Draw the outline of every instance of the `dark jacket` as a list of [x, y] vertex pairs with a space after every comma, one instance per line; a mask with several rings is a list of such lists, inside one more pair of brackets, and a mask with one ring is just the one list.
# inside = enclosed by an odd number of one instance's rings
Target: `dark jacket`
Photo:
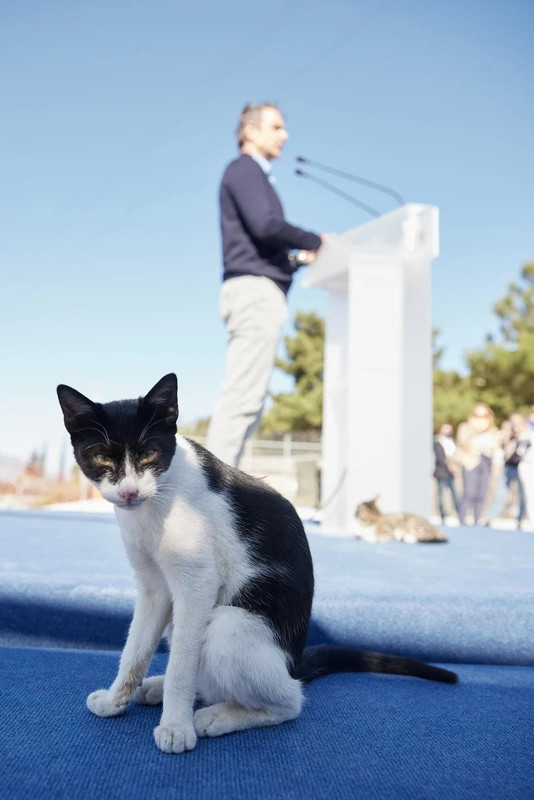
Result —
[[434, 448], [435, 463], [434, 476], [437, 480], [453, 477], [453, 475], [447, 463], [444, 449], [441, 443], [436, 440], [435, 439], [433, 444]]
[[292, 249], [317, 250], [321, 244], [321, 239], [317, 234], [305, 231], [286, 222], [281, 203], [268, 177], [257, 162], [248, 155], [243, 155], [230, 163], [223, 176], [220, 189], [220, 214], [224, 263], [223, 280], [244, 275], [265, 276], [274, 281], [285, 294], [290, 288], [293, 270], [287, 252]]

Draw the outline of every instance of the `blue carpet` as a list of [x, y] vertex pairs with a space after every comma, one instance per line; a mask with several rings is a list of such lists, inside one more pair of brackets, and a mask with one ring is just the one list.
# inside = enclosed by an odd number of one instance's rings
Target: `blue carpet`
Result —
[[[0, 799], [160, 800], [167, 798], [194, 800], [331, 800], [531, 800], [534, 796], [532, 701], [534, 691], [534, 622], [534, 535], [462, 528], [450, 531], [450, 543], [444, 546], [370, 545], [356, 540], [326, 538], [308, 529], [318, 582], [309, 642], [332, 641], [417, 656], [452, 665], [461, 678], [457, 686], [379, 675], [332, 675], [305, 688], [306, 703], [300, 719], [275, 728], [249, 731], [213, 740], [200, 740], [194, 752], [181, 756], [165, 756], [156, 749], [151, 732], [159, 719], [159, 709], [132, 706], [122, 719], [97, 719], [84, 707], [87, 694], [112, 682], [135, 598], [134, 583], [114, 518], [106, 515], [60, 515], [47, 512], [0, 513], [0, 644], [2, 676], [0, 703]], [[163, 671], [166, 656], [157, 653], [152, 671]]]
[[[534, 666], [534, 534], [523, 532], [501, 532], [484, 529], [450, 529], [448, 545], [405, 545], [397, 543], [372, 545], [356, 540], [320, 536], [311, 525], [308, 533], [315, 564], [316, 592], [309, 643], [326, 641], [414, 656], [433, 661]], [[131, 569], [126, 558], [114, 517], [107, 515], [76, 515], [45, 512], [0, 513], [0, 644], [28, 646], [77, 647], [111, 649], [123, 647], [135, 595]]]
[[[265, 799], [290, 800], [392, 800], [492, 800], [527, 800], [534, 796], [532, 702], [533, 672], [524, 668], [459, 666], [461, 684], [450, 686], [407, 678], [366, 675], [336, 675], [319, 680], [306, 687], [306, 702], [301, 718], [276, 728], [248, 731], [210, 740], [200, 740], [195, 751], [178, 757], [161, 754], [153, 743], [152, 728], [158, 723], [159, 709], [132, 705], [125, 717], [100, 720], [85, 709], [86, 694], [109, 683], [115, 671], [118, 655], [103, 652], [0, 648], [2, 668], [2, 701], [0, 705], [1, 797], [17, 800], [51, 799], [110, 800], [117, 798], [211, 800]], [[159, 672], [165, 660], [161, 654], [155, 658], [154, 668]]]
[[378, 545], [347, 539], [310, 536], [316, 575], [316, 591], [313, 617], [326, 639], [364, 648], [373, 648], [420, 658], [455, 663], [534, 665], [534, 534], [525, 532], [506, 532], [467, 527], [447, 530], [449, 543], [445, 545], [405, 545], [396, 542]]

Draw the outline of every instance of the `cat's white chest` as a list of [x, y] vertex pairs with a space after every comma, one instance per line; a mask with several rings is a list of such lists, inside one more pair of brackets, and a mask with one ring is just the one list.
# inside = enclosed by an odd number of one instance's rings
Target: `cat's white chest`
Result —
[[213, 493], [205, 486], [193, 493], [193, 500], [176, 491], [173, 498], [170, 491], [164, 505], [160, 500], [146, 502], [137, 509], [115, 509], [124, 542], [127, 550], [143, 551], [145, 557], [156, 563], [162, 572], [187, 570], [193, 565], [204, 564], [218, 586], [217, 604], [228, 604], [248, 582], [259, 574], [260, 570], [252, 562], [246, 545], [236, 530], [234, 519], [227, 501], [223, 495]]
[[148, 501], [133, 511], [117, 509], [117, 517], [125, 545], [144, 551], [156, 561], [175, 560], [180, 556], [193, 559], [202, 557], [211, 550], [205, 534], [206, 523], [202, 515], [179, 498], [176, 498], [164, 508], [164, 514], [156, 501]]

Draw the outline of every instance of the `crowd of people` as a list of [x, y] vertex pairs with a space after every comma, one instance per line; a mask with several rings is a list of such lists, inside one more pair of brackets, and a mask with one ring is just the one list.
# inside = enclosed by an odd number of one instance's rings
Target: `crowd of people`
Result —
[[445, 524], [447, 498], [456, 512], [461, 524], [491, 524], [491, 520], [499, 515], [512, 497], [516, 508], [517, 529], [525, 519], [534, 525], [534, 407], [527, 417], [515, 412], [509, 415], [500, 428], [496, 428], [493, 410], [485, 403], [479, 402], [473, 408], [466, 421], [459, 424], [454, 438], [453, 426], [447, 423], [440, 426], [434, 440], [435, 471], [439, 512]]

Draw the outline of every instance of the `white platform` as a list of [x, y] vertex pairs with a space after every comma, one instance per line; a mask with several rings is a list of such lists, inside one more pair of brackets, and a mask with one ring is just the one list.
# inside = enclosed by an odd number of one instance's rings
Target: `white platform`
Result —
[[324, 389], [322, 498], [325, 526], [343, 529], [352, 528], [356, 504], [380, 494], [382, 508], [389, 511], [406, 510], [429, 516], [431, 511], [430, 477], [432, 473], [432, 367], [430, 289], [430, 264], [438, 254], [438, 208], [431, 206], [408, 204], [345, 233], [323, 246], [307, 277], [307, 285], [323, 287], [329, 294], [326, 328]]

